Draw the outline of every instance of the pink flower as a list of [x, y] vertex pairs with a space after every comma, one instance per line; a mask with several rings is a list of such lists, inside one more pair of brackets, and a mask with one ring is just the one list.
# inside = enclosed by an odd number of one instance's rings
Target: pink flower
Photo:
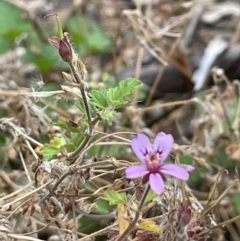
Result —
[[142, 162], [142, 165], [133, 166], [126, 168], [126, 177], [129, 179], [134, 179], [143, 176], [143, 185], [149, 181], [151, 189], [158, 194], [160, 194], [164, 191], [165, 187], [164, 182], [166, 179], [165, 175], [167, 174], [182, 180], [187, 180], [189, 177], [189, 173], [184, 168], [174, 164], [164, 164], [164, 160], [166, 159], [170, 152], [172, 148], [174, 142], [173, 138], [171, 134], [167, 134], [160, 132], [156, 137], [153, 144], [152, 144], [147, 136], [143, 134], [138, 134], [137, 137], [132, 140], [131, 145], [133, 150], [137, 156]]

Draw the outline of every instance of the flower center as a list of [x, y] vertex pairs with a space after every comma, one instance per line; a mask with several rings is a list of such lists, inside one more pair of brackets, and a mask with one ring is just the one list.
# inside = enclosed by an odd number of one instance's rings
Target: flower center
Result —
[[158, 161], [155, 155], [151, 155], [149, 161], [151, 165], [155, 165], [159, 163], [159, 159]]
[[159, 171], [160, 165], [160, 157], [158, 155], [154, 154], [152, 154], [148, 159], [146, 163], [147, 165], [148, 170], [153, 173], [155, 173]]

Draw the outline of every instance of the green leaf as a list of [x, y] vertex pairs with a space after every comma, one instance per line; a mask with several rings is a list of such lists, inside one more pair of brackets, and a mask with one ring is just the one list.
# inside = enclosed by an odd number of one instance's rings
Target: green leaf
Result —
[[99, 200], [98, 202], [97, 200], [96, 206], [97, 204], [97, 208], [100, 213], [106, 213], [106, 214], [110, 212], [111, 207], [109, 206], [109, 202], [105, 200]]
[[56, 119], [58, 120], [53, 120], [52, 124], [53, 122], [53, 126], [54, 125], [58, 126], [62, 129], [69, 131], [68, 125], [66, 123], [63, 119]]
[[[3, 35], [9, 35], [9, 33], [14, 31], [19, 33], [19, 32], [28, 30], [31, 28], [31, 24], [22, 18], [22, 11], [18, 8], [15, 6], [4, 1], [1, 1], [0, 4], [0, 14], [1, 18], [0, 25], [0, 34]], [[15, 35], [14, 38], [18, 36], [16, 35]]]
[[21, 58], [23, 61], [28, 62], [34, 63], [36, 65], [40, 68], [41, 72], [48, 72], [51, 68], [56, 67], [56, 68], [61, 67], [65, 67], [65, 65], [58, 55], [56, 48], [50, 45], [46, 45], [42, 47], [41, 50], [39, 48], [39, 52], [35, 51], [36, 52], [31, 52], [29, 51], [24, 54]]
[[111, 43], [110, 39], [103, 31], [100, 27], [100, 25], [95, 21], [87, 17], [83, 16], [83, 17], [79, 16], [75, 16], [71, 18], [70, 18], [66, 25], [66, 29], [67, 28], [71, 38], [78, 48], [78, 52], [82, 53], [83, 51], [90, 52], [105, 52], [111, 49]]
[[60, 152], [62, 148], [60, 147], [49, 145], [47, 145], [42, 148], [43, 150], [43, 157], [45, 160], [49, 160], [53, 158], [54, 156]]
[[[66, 130], [70, 132], [74, 132], [79, 133], [81, 131], [81, 127], [80, 126], [78, 127], [74, 127], [70, 125], [70, 122], [69, 123], [65, 120], [63, 118], [59, 118], [59, 119], [53, 121], [53, 124], [60, 127], [62, 129]], [[67, 120], [69, 121], [71, 120]]]
[[110, 50], [111, 49], [110, 40], [100, 27], [97, 22], [89, 18], [86, 19], [87, 27], [87, 41], [89, 50], [93, 52], [105, 52]]
[[121, 108], [125, 106], [130, 102], [123, 100], [121, 101], [116, 101], [113, 103], [112, 103], [115, 109], [117, 109]]
[[91, 99], [91, 103], [95, 106], [101, 109], [104, 109], [108, 107], [109, 103], [107, 96], [107, 93], [105, 89], [101, 89], [99, 90], [92, 90], [90, 93]]
[[157, 197], [159, 196], [154, 192], [155, 191], [150, 190], [147, 195], [145, 202], [148, 202], [152, 200]]
[[127, 198], [126, 193], [119, 193], [115, 191], [112, 190], [108, 192], [104, 195], [103, 200], [105, 200], [109, 202], [109, 205], [126, 204], [127, 202]]
[[82, 113], [86, 114], [86, 112], [84, 104], [82, 100], [77, 100], [76, 102], [75, 100], [75, 105], [81, 112]]
[[14, 5], [10, 4], [5, 1], [0, 1], [0, 14], [1, 18], [0, 25], [0, 53], [3, 53], [11, 47], [15, 40], [22, 32], [26, 31], [30, 31], [32, 28], [32, 26], [29, 21], [24, 20], [22, 16], [22, 11]]
[[62, 137], [53, 137], [53, 139], [57, 147], [61, 147], [65, 145], [66, 143], [65, 139]]
[[78, 223], [79, 222], [81, 228], [85, 228], [89, 229], [89, 225], [91, 228], [91, 232], [95, 232], [100, 230], [103, 227], [99, 225], [102, 225], [97, 223], [97, 222], [92, 225], [93, 224], [93, 220], [92, 218], [82, 217], [78, 219]]
[[145, 220], [141, 222], [140, 221], [139, 228], [152, 232], [154, 232], [160, 234], [162, 233], [162, 229], [155, 221], [151, 220]]
[[75, 145], [73, 146], [78, 147], [81, 143], [83, 141], [84, 137], [81, 133], [77, 133], [73, 132], [72, 134], [71, 132], [71, 142]]
[[134, 89], [135, 89], [141, 86], [142, 84], [143, 83], [139, 80], [135, 78], [130, 78], [123, 80], [119, 82], [119, 86], [118, 86], [121, 91], [122, 93], [123, 91], [123, 97], [124, 97], [132, 93]]
[[1, 54], [8, 50], [9, 49], [11, 49], [12, 45], [12, 43], [10, 41], [3, 38], [2, 39], [0, 34], [0, 54]]
[[62, 151], [66, 143], [65, 139], [62, 137], [53, 137], [53, 141], [52, 139], [51, 144], [46, 144], [41, 148], [42, 150], [43, 155], [44, 159], [49, 160], [55, 156], [57, 154]]
[[68, 152], [72, 152], [76, 150], [76, 148], [74, 144], [73, 143], [69, 143], [64, 146], [64, 147], [67, 151]]
[[233, 195], [233, 202], [235, 207], [238, 214], [240, 214], [240, 194], [238, 193], [237, 193]]
[[125, 105], [126, 105], [127, 102], [123, 100], [123, 98], [129, 95], [133, 92], [133, 90], [141, 86], [141, 84], [142, 84], [140, 80], [133, 78], [128, 78], [128, 79], [120, 81], [117, 87], [109, 89], [107, 92], [107, 95], [111, 103], [115, 108], [119, 108]]
[[[76, 107], [80, 110], [81, 114], [82, 114], [86, 115], [81, 118], [81, 124], [80, 124], [83, 130], [84, 128], [84, 126], [88, 126], [88, 124], [86, 116], [88, 114], [86, 114], [86, 110], [84, 104], [82, 100], [76, 100], [74, 103]], [[92, 108], [90, 108], [91, 115], [94, 119], [95, 115], [95, 111], [93, 109], [93, 106], [91, 106]]]

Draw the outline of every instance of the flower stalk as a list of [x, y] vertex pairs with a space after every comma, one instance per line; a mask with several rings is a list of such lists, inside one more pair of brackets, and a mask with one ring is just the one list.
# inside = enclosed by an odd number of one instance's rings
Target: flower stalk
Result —
[[[67, 63], [71, 71], [72, 75], [72, 79], [79, 87], [83, 102], [85, 108], [88, 125], [84, 138], [80, 145], [76, 149], [76, 150], [72, 152], [67, 155], [69, 160], [71, 164], [75, 163], [77, 161], [81, 161], [81, 155], [79, 155], [88, 145], [94, 133], [94, 126], [97, 122], [93, 124], [93, 120], [91, 116], [91, 112], [87, 94], [85, 87], [86, 85], [84, 81], [85, 79], [86, 71], [85, 66], [80, 59], [78, 59], [77, 55], [74, 51], [71, 45], [68, 37], [68, 33], [63, 33], [60, 21], [56, 13], [55, 15], [58, 28], [59, 38], [55, 37], [48, 40], [53, 46], [57, 48], [60, 56], [63, 61]], [[68, 175], [72, 173], [71, 166], [65, 173], [63, 173], [53, 186], [50, 193], [54, 193], [58, 186]], [[47, 194], [43, 199], [49, 198]], [[50, 16], [52, 15], [47, 15]]]
[[[68, 33], [63, 33], [60, 20], [56, 13], [55, 13], [59, 36], [61, 38], [54, 37], [50, 39], [49, 38], [49, 42], [55, 46], [58, 50], [60, 56], [64, 62], [67, 62], [71, 71], [73, 79], [74, 82], [78, 84], [82, 98], [86, 113], [88, 124], [88, 128], [86, 131], [84, 140], [82, 142], [74, 152], [68, 154], [69, 159], [73, 159], [74, 161], [72, 163], [76, 160], [75, 159], [83, 150], [88, 144], [92, 137], [94, 133], [94, 125], [92, 121], [90, 106], [88, 101], [87, 94], [85, 89], [85, 85], [84, 81], [86, 72], [85, 66], [80, 59], [78, 59], [72, 48], [68, 37]], [[47, 16], [51, 16], [53, 15], [49, 15]]]

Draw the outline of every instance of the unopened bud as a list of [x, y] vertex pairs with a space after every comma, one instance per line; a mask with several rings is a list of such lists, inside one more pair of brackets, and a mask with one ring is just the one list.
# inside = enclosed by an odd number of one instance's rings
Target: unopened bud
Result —
[[70, 62], [72, 60], [73, 56], [72, 52], [72, 48], [70, 44], [70, 42], [68, 36], [68, 32], [67, 34], [65, 31], [64, 36], [62, 40], [60, 40], [59, 45], [59, 54], [62, 58], [62, 60], [66, 62]]
[[52, 39], [48, 39], [50, 43], [54, 45], [58, 50], [59, 52], [60, 57], [61, 55], [62, 60], [66, 62], [70, 62], [73, 58], [73, 54], [72, 47], [71, 47], [67, 32], [65, 32], [63, 38], [64, 39], [61, 39], [54, 37]]

